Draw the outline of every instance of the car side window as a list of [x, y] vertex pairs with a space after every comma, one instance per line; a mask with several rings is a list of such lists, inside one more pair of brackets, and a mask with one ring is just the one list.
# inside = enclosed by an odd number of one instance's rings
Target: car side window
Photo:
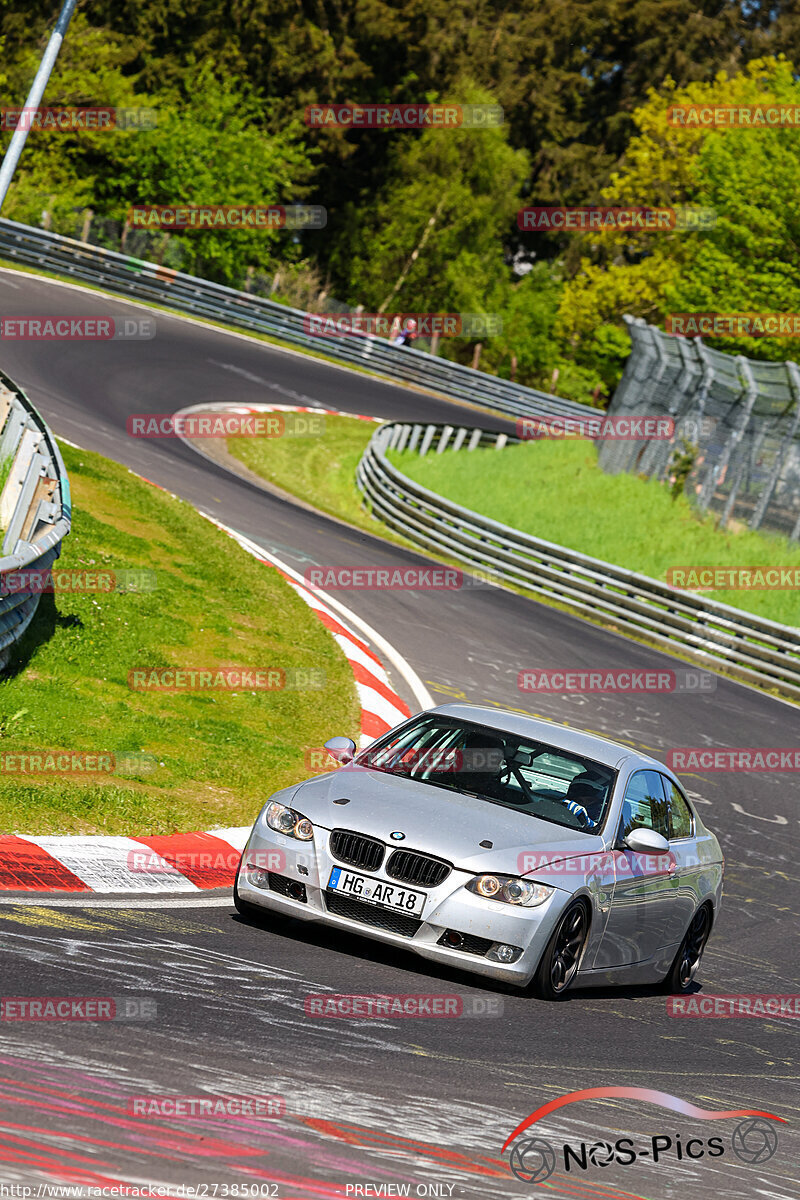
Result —
[[664, 777], [664, 781], [669, 797], [669, 809], [670, 839], [688, 838], [692, 836], [692, 814], [686, 801], [679, 789], [672, 781]]
[[652, 770], [642, 770], [634, 773], [628, 783], [623, 800], [619, 837], [623, 838], [635, 828], [642, 828], [652, 829], [666, 838], [669, 838], [669, 816], [666, 796], [659, 772]]

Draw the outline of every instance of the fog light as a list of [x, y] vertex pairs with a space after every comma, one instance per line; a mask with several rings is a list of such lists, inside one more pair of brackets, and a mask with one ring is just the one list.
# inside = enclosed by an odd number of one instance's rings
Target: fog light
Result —
[[464, 940], [463, 934], [457, 931], [451, 930], [447, 930], [442, 939], [443, 943], [449, 947], [454, 948], [462, 947]]
[[520, 948], [505, 944], [497, 944], [496, 942], [488, 952], [487, 957], [504, 964], [512, 963], [516, 961], [522, 952]]
[[269, 889], [269, 872], [261, 868], [252, 868], [248, 870], [248, 880], [254, 886], [261, 889]]

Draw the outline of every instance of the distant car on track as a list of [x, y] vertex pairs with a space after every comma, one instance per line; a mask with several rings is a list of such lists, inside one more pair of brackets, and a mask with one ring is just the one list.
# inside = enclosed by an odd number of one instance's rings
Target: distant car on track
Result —
[[349, 738], [333, 738], [325, 746], [345, 766], [276, 793], [260, 812], [240, 861], [233, 897], [240, 914], [257, 919], [267, 910], [360, 933], [477, 974], [535, 989], [543, 998], [558, 999], [572, 986], [663, 983], [671, 993], [690, 988], [721, 903], [723, 858], [718, 841], [702, 821], [671, 771], [655, 760], [615, 742], [519, 714], [453, 702], [415, 715], [359, 752]]

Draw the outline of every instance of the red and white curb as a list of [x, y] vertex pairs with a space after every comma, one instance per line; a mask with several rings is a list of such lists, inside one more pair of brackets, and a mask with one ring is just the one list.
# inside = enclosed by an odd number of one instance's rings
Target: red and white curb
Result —
[[[250, 832], [250, 825], [193, 833], [132, 838], [120, 836], [0, 836], [0, 891], [91, 893], [195, 893], [206, 889], [232, 886], [239, 858]], [[278, 570], [295, 591], [329, 629], [350, 663], [362, 708], [360, 743], [362, 747], [410, 715], [410, 709], [392, 688], [379, 658], [351, 626], [357, 623], [405, 677], [422, 709], [434, 703], [411, 667], [379, 635], [337, 601], [320, 598], [319, 594], [304, 586], [297, 572], [249, 539], [203, 513], [238, 542], [246, 552]]]

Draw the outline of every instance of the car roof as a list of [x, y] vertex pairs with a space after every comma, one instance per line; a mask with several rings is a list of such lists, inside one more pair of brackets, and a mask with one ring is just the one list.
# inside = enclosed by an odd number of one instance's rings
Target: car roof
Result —
[[622, 744], [596, 735], [586, 733], [555, 722], [540, 719], [504, 709], [456, 702], [451, 702], [434, 708], [429, 711], [480, 724], [490, 728], [546, 743], [578, 756], [591, 758], [600, 764], [618, 768], [625, 759], [633, 758], [642, 764], [672, 774], [664, 765], [651, 757]]

